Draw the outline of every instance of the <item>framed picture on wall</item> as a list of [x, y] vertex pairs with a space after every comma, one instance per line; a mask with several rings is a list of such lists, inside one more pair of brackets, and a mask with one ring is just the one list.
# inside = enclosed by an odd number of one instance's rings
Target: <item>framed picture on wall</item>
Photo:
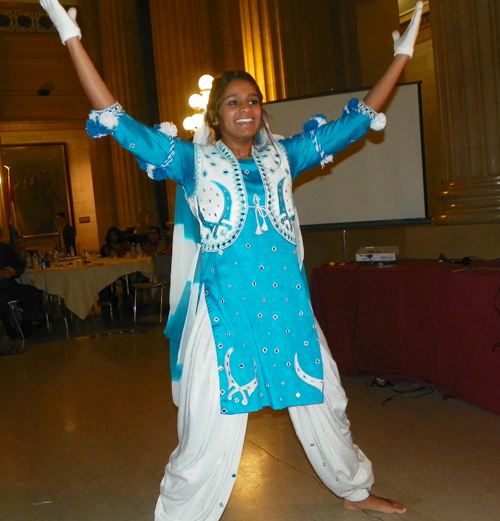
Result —
[[[68, 222], [72, 222], [73, 210], [72, 205], [69, 173], [66, 154], [66, 148], [64, 143], [45, 143], [43, 144], [15, 145], [2, 145], [3, 180], [2, 189], [6, 191], [4, 199], [9, 206], [8, 212], [13, 213], [10, 220], [16, 229], [18, 234], [28, 237], [54, 235], [58, 232], [55, 220], [56, 213], [63, 211], [67, 216]], [[10, 204], [12, 197], [8, 194], [7, 173], [10, 177], [14, 204]]]

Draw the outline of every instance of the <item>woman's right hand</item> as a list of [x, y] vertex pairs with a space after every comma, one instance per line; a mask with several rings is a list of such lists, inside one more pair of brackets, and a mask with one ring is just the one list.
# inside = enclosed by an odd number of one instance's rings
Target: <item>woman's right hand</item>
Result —
[[392, 34], [394, 42], [394, 56], [403, 54], [412, 57], [415, 44], [419, 31], [423, 8], [423, 1], [417, 1], [412, 18], [404, 34], [401, 37], [399, 31], [394, 31]]
[[40, 0], [40, 3], [47, 13], [58, 31], [63, 44], [71, 38], [77, 37], [81, 40], [81, 31], [76, 21], [77, 9], [72, 7], [67, 11], [61, 6], [58, 0]]
[[81, 32], [76, 22], [76, 8], [70, 8], [68, 12], [61, 6], [58, 0], [40, 0], [40, 4], [44, 8], [54, 24], [64, 44], [66, 44], [79, 79], [86, 94], [93, 108], [97, 110], [102, 110], [109, 107], [115, 103], [116, 99], [109, 90], [84, 48], [81, 41]]

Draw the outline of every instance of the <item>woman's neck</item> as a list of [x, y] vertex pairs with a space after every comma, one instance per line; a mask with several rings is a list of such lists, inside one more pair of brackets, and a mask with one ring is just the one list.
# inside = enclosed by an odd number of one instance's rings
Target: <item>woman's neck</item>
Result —
[[246, 142], [242, 143], [233, 141], [229, 141], [222, 138], [222, 141], [225, 145], [237, 159], [251, 159], [252, 157], [253, 140]]
[[251, 159], [252, 157], [251, 148], [249, 152], [235, 152], [233, 149], [232, 151], [234, 155], [237, 159]]

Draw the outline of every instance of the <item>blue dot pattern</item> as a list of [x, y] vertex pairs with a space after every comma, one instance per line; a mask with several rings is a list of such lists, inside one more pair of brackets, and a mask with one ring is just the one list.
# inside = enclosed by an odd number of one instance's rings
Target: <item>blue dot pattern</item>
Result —
[[[289, 242], [276, 231], [267, 217], [268, 225], [266, 233], [256, 234], [256, 228], [262, 224], [262, 214], [258, 223], [253, 212], [249, 211], [243, 230], [235, 243], [224, 250], [204, 253], [202, 278], [205, 285], [205, 295], [214, 336], [219, 370], [221, 411], [224, 415], [255, 411], [267, 406], [277, 409], [304, 404], [319, 403], [323, 401], [322, 387], [323, 373], [318, 336], [308, 294], [300, 272], [295, 245]], [[249, 205], [256, 194], [261, 201], [265, 201], [265, 192], [258, 169], [253, 160], [241, 160]]]

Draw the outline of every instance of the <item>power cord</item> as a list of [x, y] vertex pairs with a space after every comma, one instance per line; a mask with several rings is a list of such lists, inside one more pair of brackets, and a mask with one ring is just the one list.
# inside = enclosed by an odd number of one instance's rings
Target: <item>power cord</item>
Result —
[[[407, 395], [411, 398], [420, 398], [434, 393], [434, 389], [431, 383], [427, 380], [421, 379], [427, 385], [419, 385], [418, 387], [411, 389], [399, 389], [395, 387], [399, 384], [405, 384], [418, 385], [414, 382], [403, 379], [392, 381], [379, 378], [372, 378], [364, 383], [369, 387], [389, 388], [396, 394], [384, 400], [381, 405], [382, 407], [395, 398], [403, 395]], [[416, 396], [412, 394], [418, 392], [422, 393]]]

